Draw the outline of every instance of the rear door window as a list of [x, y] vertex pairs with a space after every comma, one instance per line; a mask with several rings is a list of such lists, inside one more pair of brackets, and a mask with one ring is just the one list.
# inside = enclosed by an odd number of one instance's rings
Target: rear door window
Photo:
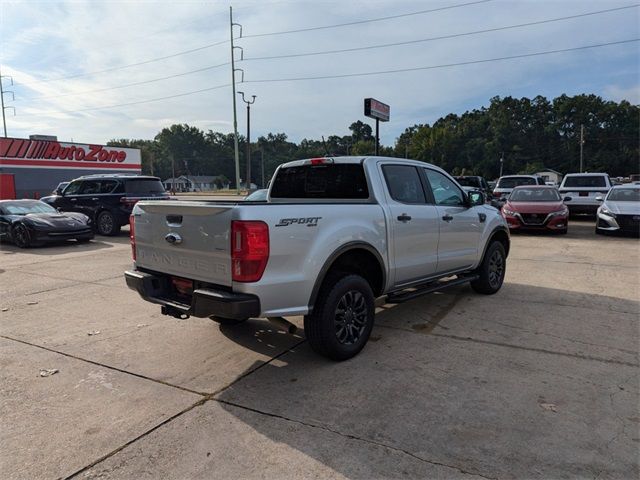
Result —
[[100, 183], [99, 193], [102, 194], [109, 194], [113, 192], [118, 183], [117, 181], [113, 180], [101, 180]]
[[283, 168], [279, 170], [274, 180], [271, 192], [271, 198], [305, 198], [328, 199], [366, 199], [370, 196], [362, 164], [323, 164], [321, 165], [305, 165]]
[[382, 168], [390, 196], [395, 200], [402, 203], [413, 204], [426, 204], [426, 197], [417, 168], [409, 165], [385, 165]]

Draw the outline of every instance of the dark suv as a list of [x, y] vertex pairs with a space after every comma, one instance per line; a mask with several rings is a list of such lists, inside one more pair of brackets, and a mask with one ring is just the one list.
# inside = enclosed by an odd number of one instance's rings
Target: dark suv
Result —
[[60, 194], [42, 198], [45, 202], [62, 211], [70, 211], [81, 212], [93, 219], [96, 232], [102, 235], [116, 235], [120, 230], [122, 226], [129, 223], [129, 216], [136, 202], [143, 199], [168, 199], [169, 197], [158, 177], [124, 174], [101, 174], [80, 177], [70, 182]]
[[479, 176], [454, 176], [454, 178], [465, 190], [470, 189], [474, 189], [482, 191], [487, 199], [490, 200], [492, 199], [492, 191], [489, 186], [487, 182], [483, 177]]

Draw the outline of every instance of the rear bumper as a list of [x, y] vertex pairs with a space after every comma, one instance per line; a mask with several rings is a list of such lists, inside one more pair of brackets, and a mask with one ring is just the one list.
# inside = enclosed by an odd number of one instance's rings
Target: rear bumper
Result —
[[598, 209], [600, 205], [599, 203], [591, 204], [585, 203], [581, 204], [579, 203], [567, 202], [566, 206], [567, 206], [571, 214], [572, 213], [581, 214], [579, 213], [588, 214], [595, 214]]
[[161, 276], [139, 271], [125, 271], [125, 279], [128, 287], [136, 291], [144, 300], [164, 306], [163, 313], [175, 313], [202, 318], [212, 316], [217, 316], [230, 319], [244, 319], [259, 316], [260, 312], [260, 302], [258, 297], [254, 295], [230, 292], [208, 288], [200, 288], [193, 291], [190, 305], [171, 299], [169, 277]]

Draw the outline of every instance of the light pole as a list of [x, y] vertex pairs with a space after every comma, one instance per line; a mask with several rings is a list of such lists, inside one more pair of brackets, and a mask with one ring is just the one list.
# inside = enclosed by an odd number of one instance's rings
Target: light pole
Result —
[[238, 94], [242, 95], [242, 100], [246, 103], [247, 107], [247, 151], [246, 155], [247, 159], [247, 176], [246, 178], [247, 192], [250, 192], [251, 186], [251, 158], [250, 135], [250, 105], [254, 103], [257, 95], [252, 95], [252, 100], [250, 101], [246, 100], [244, 92], [239, 91]]
[[502, 177], [503, 172], [504, 154], [504, 153], [501, 154], [500, 163], [500, 172], [499, 176]]

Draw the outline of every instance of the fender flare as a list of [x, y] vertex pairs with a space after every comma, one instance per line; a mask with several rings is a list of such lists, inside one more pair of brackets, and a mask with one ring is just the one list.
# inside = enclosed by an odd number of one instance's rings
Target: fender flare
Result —
[[483, 253], [481, 257], [481, 263], [484, 258], [487, 249], [497, 232], [502, 231], [507, 235], [508, 243], [506, 251], [506, 256], [507, 258], [510, 250], [510, 236], [508, 228], [502, 225], [499, 225], [493, 229], [488, 237], [488, 239], [483, 248]]
[[374, 255], [377, 260], [382, 273], [382, 289], [385, 289], [387, 277], [387, 273], [384, 261], [382, 256], [377, 249], [368, 243], [360, 241], [352, 241], [343, 245], [334, 251], [327, 259], [320, 270], [313, 287], [308, 304], [309, 314], [313, 311], [314, 305], [322, 285], [328, 272], [338, 257], [352, 250], [363, 249]]

